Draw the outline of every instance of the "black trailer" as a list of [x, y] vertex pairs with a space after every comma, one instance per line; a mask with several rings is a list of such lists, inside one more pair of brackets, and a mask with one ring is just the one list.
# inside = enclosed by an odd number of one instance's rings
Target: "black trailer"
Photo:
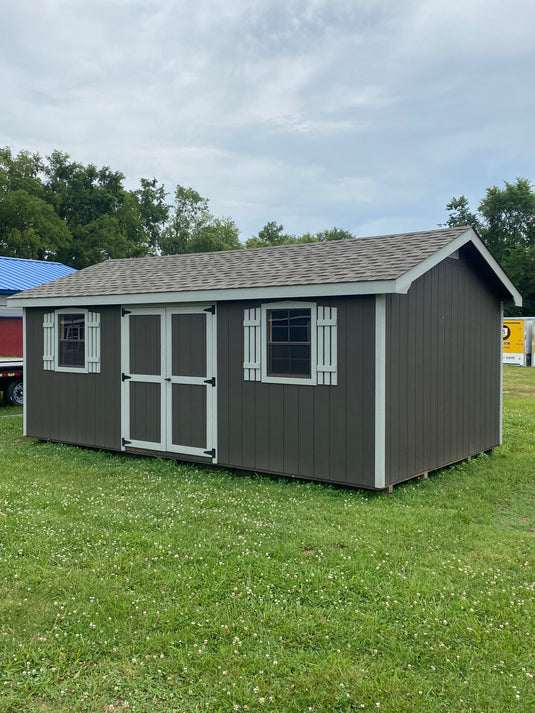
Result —
[[4, 405], [15, 406], [23, 406], [23, 359], [0, 359], [0, 389], [3, 393], [4, 401]]

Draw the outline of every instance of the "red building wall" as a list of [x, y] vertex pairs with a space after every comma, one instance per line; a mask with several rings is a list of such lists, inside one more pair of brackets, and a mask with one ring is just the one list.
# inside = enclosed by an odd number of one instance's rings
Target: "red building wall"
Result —
[[23, 357], [23, 322], [22, 317], [0, 317], [0, 357]]

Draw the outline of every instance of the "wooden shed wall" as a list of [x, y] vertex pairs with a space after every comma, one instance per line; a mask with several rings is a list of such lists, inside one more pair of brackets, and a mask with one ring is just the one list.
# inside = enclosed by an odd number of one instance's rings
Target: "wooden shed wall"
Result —
[[493, 448], [499, 443], [500, 425], [501, 313], [499, 299], [482, 279], [468, 251], [461, 251], [460, 259], [448, 258], [416, 281], [406, 295], [387, 295], [386, 430], [386, 484], [392, 484]]
[[296, 476], [329, 482], [374, 487], [375, 300], [372, 296], [319, 300], [317, 304], [338, 307], [338, 386], [319, 386], [270, 384], [243, 380], [243, 326], [244, 310], [260, 305], [253, 302], [220, 303], [217, 308], [218, 336], [218, 462], [227, 466]]
[[120, 406], [121, 373], [120, 366], [120, 307], [100, 307], [102, 337], [101, 374], [56, 372], [43, 369], [43, 315], [51, 310], [34, 308], [26, 309], [26, 375], [25, 406], [27, 422], [27, 435], [42, 439], [110, 449], [120, 449], [120, 425], [121, 421]]

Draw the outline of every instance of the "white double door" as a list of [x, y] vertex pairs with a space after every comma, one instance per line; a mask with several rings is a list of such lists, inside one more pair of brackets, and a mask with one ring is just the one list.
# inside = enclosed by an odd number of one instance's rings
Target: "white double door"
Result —
[[122, 448], [137, 448], [215, 458], [216, 418], [215, 308], [211, 305], [189, 305], [174, 307], [123, 307], [122, 312], [121, 344], [122, 384]]

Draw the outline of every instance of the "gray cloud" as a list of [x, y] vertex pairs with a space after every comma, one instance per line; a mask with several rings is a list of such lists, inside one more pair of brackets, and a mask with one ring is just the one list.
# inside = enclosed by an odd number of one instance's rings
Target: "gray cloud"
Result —
[[80, 161], [109, 165], [124, 172], [131, 186], [142, 176], [157, 176], [170, 190], [178, 183], [192, 186], [210, 198], [213, 212], [234, 217], [246, 238], [272, 218], [296, 233], [336, 225], [363, 234], [432, 227], [444, 219], [444, 205], [454, 193], [479, 199], [488, 185], [533, 174], [533, 118], [535, 101], [531, 92], [535, 11], [532, 0], [512, 0], [506, 5], [495, 0], [381, 2], [345, 0], [201, 0], [190, 2], [107, 0], [72, 2], [65, 0], [22, 0], [12, 3], [3, 2], [0, 35], [0, 85], [4, 102], [0, 118], [0, 144], [48, 153], [58, 147]]

